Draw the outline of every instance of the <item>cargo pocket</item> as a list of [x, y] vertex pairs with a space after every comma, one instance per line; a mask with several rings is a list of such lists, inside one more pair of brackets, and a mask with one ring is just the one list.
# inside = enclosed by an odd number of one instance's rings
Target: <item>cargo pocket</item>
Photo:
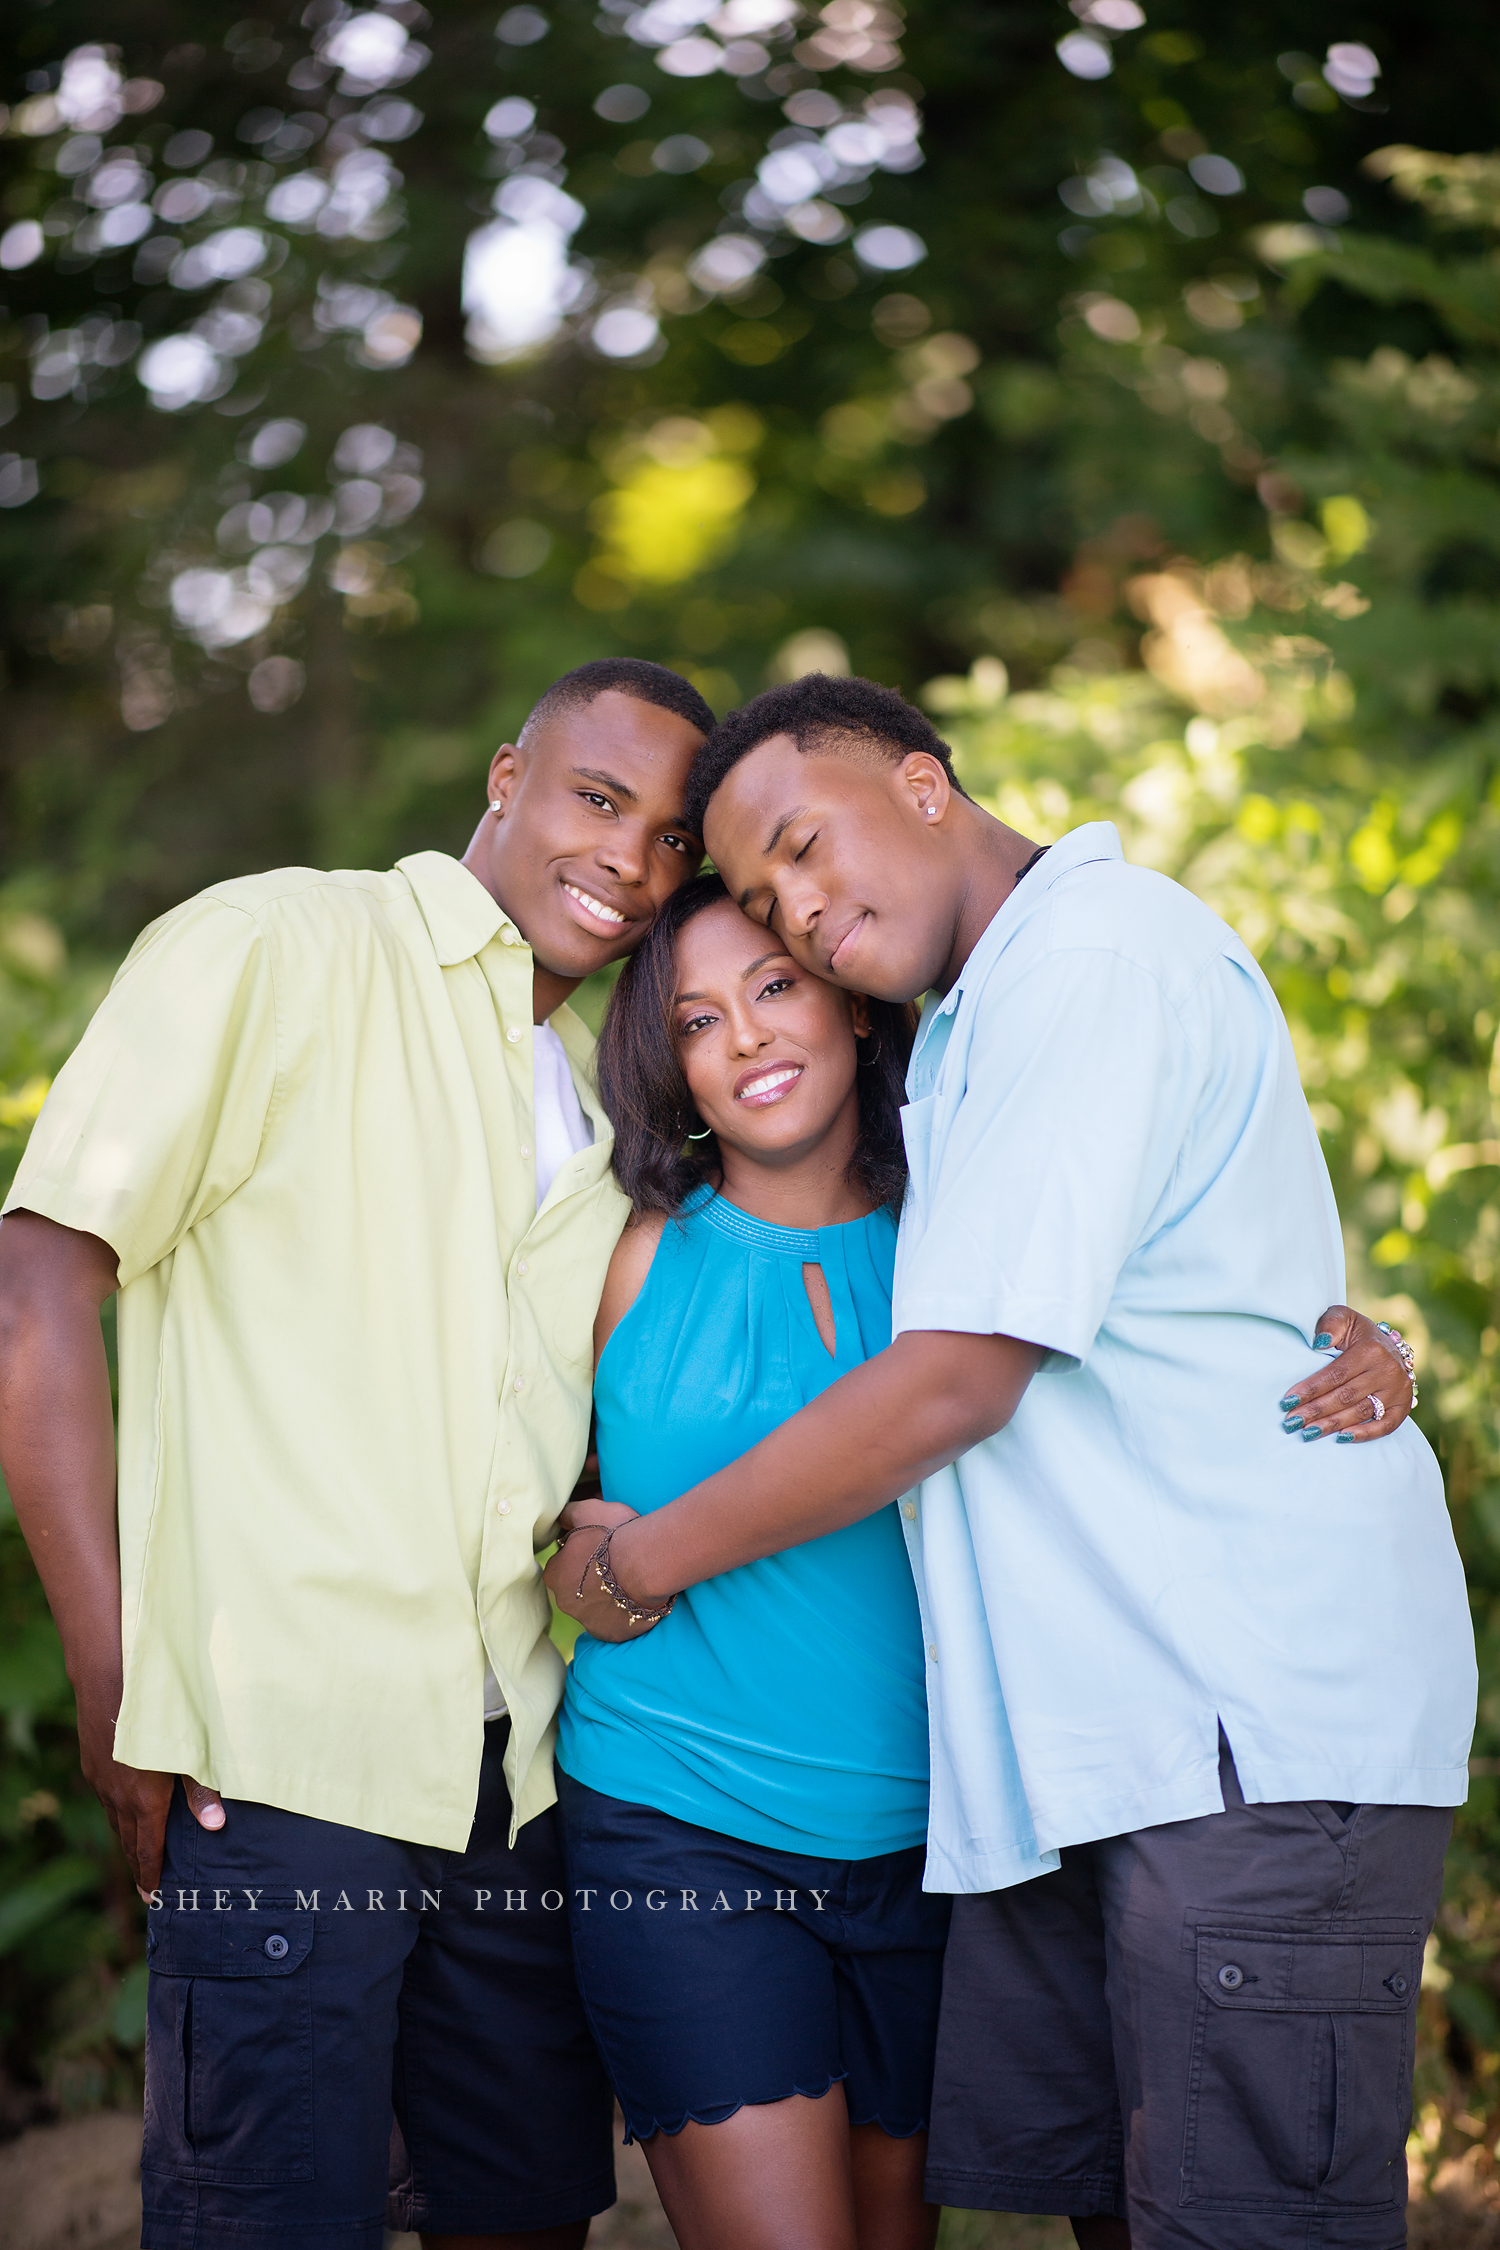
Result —
[[152, 1912], [148, 1928], [149, 1971], [143, 2168], [206, 2184], [271, 2185], [313, 2179], [311, 1962], [317, 1916], [263, 1897], [253, 1913], [242, 1902], [229, 1912], [163, 1907]]
[[1195, 1929], [1197, 1998], [1180, 2201], [1204, 2210], [1293, 2211], [1389, 2206], [1396, 2202], [1409, 2115], [1410, 2035], [1421, 1971], [1423, 1933], [1411, 1922], [1356, 1920], [1333, 1931], [1201, 1924]]

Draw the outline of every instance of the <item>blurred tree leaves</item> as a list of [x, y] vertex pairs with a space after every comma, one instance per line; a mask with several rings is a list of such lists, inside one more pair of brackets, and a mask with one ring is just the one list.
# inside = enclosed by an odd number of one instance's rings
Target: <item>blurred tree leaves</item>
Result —
[[[1078, 545], [1138, 516], [1167, 547], [1212, 554], [1264, 534], [1255, 480], [1305, 418], [1311, 379], [1300, 355], [1334, 328], [1323, 292], [1301, 326], [1271, 307], [1250, 242], [1256, 225], [1308, 225], [1303, 196], [1390, 206], [1357, 159], [1388, 140], [1480, 146], [1495, 67], [1479, 9], [1388, 12], [1379, 89], [1360, 107], [1330, 90], [1318, 58], [1349, 26], [1290, 9], [1087, 36], [1114, 67], [1102, 80], [1072, 76], [1053, 49], [1075, 18], [1050, 4], [922, 6], [838, 28], [787, 0], [535, 10], [526, 41], [497, 35], [493, 9], [282, 5], [247, 27], [179, 0], [100, 21], [89, 0], [53, 0], [9, 19], [11, 127], [0, 144], [8, 424], [0, 496], [39, 489], [0, 513], [9, 723], [0, 757], [0, 865], [54, 869], [66, 927], [123, 940], [155, 910], [231, 867], [377, 857], [465, 831], [472, 773], [558, 669], [602, 648], [643, 649], [697, 672], [720, 703], [754, 690], [788, 637], [814, 626], [842, 642], [854, 667], [908, 686], [993, 648], [1024, 675], [1062, 654], [1088, 609], [1014, 611], [1015, 595], [1054, 596]], [[1232, 366], [1246, 391], [1238, 438], [1189, 444], [1207, 474], [1180, 475], [1176, 432], [1141, 424], [1108, 350], [1075, 350], [1132, 320], [1158, 343], [1150, 402]], [[614, 569], [643, 482], [698, 504], [718, 518], [690, 578]], [[760, 438], [674, 467], [651, 455], [727, 410], [755, 416]], [[1420, 310], [1404, 307], [1403, 348], [1430, 343]], [[1346, 291], [1343, 329], [1372, 333]], [[1202, 430], [1226, 411], [1191, 393]], [[513, 342], [561, 324], [550, 349]]]

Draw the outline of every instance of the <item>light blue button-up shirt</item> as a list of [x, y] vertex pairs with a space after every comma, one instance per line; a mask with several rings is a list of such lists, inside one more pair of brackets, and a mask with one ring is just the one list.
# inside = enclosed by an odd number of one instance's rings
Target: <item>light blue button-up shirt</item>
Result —
[[894, 1329], [1011, 1334], [1047, 1353], [1010, 1425], [922, 1486], [906, 1528], [927, 1634], [933, 1777], [928, 1887], [965, 1893], [1001, 1888], [1053, 1866], [1060, 1846], [1221, 1810], [1216, 1739], [1222, 1722], [1247, 1802], [1323, 1799], [1444, 1805], [1463, 1802], [1477, 1686], [1469, 1608], [1436, 1462], [1414, 1422], [1377, 1444], [1306, 1443], [1283, 1432], [1277, 1402], [1285, 1385], [1313, 1368], [1312, 1323], [1345, 1289], [1338, 1215], [1281, 1010], [1254, 959], [1228, 926], [1179, 885], [1126, 864], [1113, 826], [1078, 828], [1053, 847], [996, 914], [947, 998], [927, 1006], [912, 1063], [904, 1119], [911, 1178], [895, 1270]]

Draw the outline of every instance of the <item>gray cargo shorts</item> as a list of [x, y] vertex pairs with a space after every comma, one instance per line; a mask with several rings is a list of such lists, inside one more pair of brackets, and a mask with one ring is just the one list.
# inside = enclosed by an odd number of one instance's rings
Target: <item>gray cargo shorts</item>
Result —
[[1058, 1871], [1000, 1892], [956, 1898], [946, 1958], [926, 2190], [930, 2200], [962, 2208], [1070, 2215], [1128, 2214], [1134, 2250], [1400, 2250], [1405, 2241], [1406, 2164], [1416, 2003], [1452, 1819], [1450, 1809], [1318, 1803], [1245, 1804], [1221, 1734], [1224, 1812], [1065, 1849]]

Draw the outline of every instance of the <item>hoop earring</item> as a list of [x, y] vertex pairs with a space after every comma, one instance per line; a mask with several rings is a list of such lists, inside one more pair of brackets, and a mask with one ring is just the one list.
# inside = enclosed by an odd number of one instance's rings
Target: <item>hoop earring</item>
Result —
[[713, 1128], [704, 1128], [700, 1133], [687, 1133], [686, 1138], [690, 1141], [699, 1141], [708, 1137], [712, 1134]]
[[[875, 1037], [868, 1053], [857, 1054], [857, 1067], [872, 1067], [879, 1059], [882, 1051], [880, 1040]], [[862, 1044], [871, 1038], [871, 1034], [857, 1035], [857, 1041]]]

